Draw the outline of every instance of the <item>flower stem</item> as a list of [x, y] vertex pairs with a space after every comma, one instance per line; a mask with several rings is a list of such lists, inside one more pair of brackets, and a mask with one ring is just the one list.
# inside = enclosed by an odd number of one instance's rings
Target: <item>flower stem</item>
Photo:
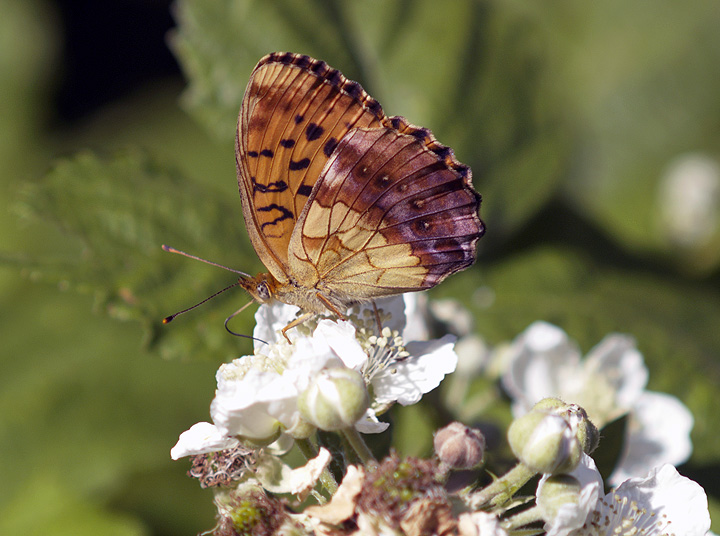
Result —
[[503, 528], [509, 532], [510, 532], [523, 526], [542, 520], [541, 512], [539, 506], [534, 506], [506, 519], [502, 524]]
[[[326, 467], [322, 472], [319, 478], [320, 482], [330, 495], [332, 497], [336, 492], [338, 488], [338, 483], [328, 468]], [[296, 439], [295, 443], [306, 459], [309, 460], [317, 456], [317, 450], [309, 439]]]
[[360, 435], [360, 434], [353, 426], [342, 430], [342, 433], [350, 445], [361, 460], [363, 464], [367, 464], [368, 462], [375, 461], [375, 459], [372, 453]]
[[501, 505], [508, 501], [523, 485], [533, 477], [536, 473], [523, 464], [520, 463], [507, 473], [493, 482], [485, 488], [476, 493], [471, 495], [470, 499], [471, 507], [474, 509], [489, 503], [495, 506]]

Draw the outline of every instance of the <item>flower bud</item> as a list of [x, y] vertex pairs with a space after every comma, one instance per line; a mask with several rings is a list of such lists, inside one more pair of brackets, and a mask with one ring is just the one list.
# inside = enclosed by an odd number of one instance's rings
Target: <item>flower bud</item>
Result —
[[508, 441], [513, 452], [523, 464], [532, 470], [540, 473], [551, 474], [571, 472], [578, 465], [582, 452], [582, 447], [573, 430], [566, 420], [556, 414], [535, 410], [515, 420], [511, 425], [508, 431]]
[[539, 401], [533, 406], [532, 410], [544, 411], [549, 413], [556, 412], [565, 408], [568, 404], [557, 398], [549, 397]]
[[576, 404], [568, 404], [557, 398], [547, 398], [538, 402], [533, 408], [533, 410], [543, 410], [555, 414], [564, 418], [575, 432], [576, 435], [586, 454], [592, 453], [598, 445], [599, 441], [599, 433], [596, 427], [590, 420], [585, 409]]
[[287, 435], [294, 439], [306, 439], [312, 436], [317, 431], [317, 427], [301, 418], [300, 417], [293, 427], [285, 431]]
[[586, 411], [580, 406], [576, 404], [569, 404], [566, 410], [566, 418], [569, 422], [582, 446], [583, 450], [586, 454], [591, 454], [599, 444], [599, 432], [597, 428], [591, 421], [588, 416]]
[[551, 524], [558, 516], [562, 507], [566, 505], [576, 505], [580, 502], [581, 484], [577, 479], [569, 475], [553, 475], [546, 479], [538, 489], [537, 502], [543, 520]]
[[449, 469], [469, 469], [479, 464], [484, 456], [485, 444], [485, 438], [479, 430], [470, 428], [458, 422], [453, 422], [436, 432], [434, 439], [434, 449], [441, 462]]
[[369, 398], [364, 380], [358, 372], [348, 368], [335, 367], [322, 370], [311, 382], [307, 389], [298, 397], [298, 409], [305, 420], [323, 430], [330, 431], [352, 427], [364, 414], [369, 405]]

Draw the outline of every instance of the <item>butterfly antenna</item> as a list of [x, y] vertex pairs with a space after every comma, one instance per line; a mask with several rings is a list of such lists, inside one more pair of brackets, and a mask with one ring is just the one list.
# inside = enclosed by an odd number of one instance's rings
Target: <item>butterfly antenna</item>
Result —
[[190, 307], [180, 311], [172, 315], [168, 316], [163, 319], [163, 324], [166, 324], [170, 322], [176, 317], [180, 315], [196, 308], [213, 298], [226, 291], [230, 289], [239, 285], [239, 282], [236, 282], [206, 298], [200, 302]]
[[250, 304], [254, 303], [254, 301], [251, 301], [246, 304], [230, 315], [226, 319], [224, 323], [225, 329], [231, 334], [238, 337], [247, 338], [263, 343], [267, 345], [268, 343], [261, 339], [248, 335], [235, 332], [228, 327], [229, 321], [236, 316], [246, 309]]
[[176, 249], [167, 245], [163, 244], [161, 248], [165, 251], [181, 255], [211, 265], [224, 269], [231, 272], [237, 273], [244, 276], [249, 278], [251, 276], [244, 272], [234, 269], [225, 266], [196, 256]]

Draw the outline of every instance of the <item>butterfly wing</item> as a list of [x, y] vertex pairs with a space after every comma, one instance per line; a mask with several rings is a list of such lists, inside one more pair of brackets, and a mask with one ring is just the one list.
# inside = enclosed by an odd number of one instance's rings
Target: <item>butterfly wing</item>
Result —
[[341, 139], [353, 128], [384, 125], [389, 122], [378, 102], [369, 96], [358, 83], [349, 80], [323, 62], [301, 55], [286, 53], [273, 53], [261, 59], [251, 75], [241, 108], [236, 139], [236, 158], [239, 188], [242, 199], [243, 214], [252, 244], [263, 263], [278, 281], [286, 282], [289, 268], [287, 263], [288, 247], [296, 221], [308, 199], [323, 167]]
[[357, 128], [344, 137], [327, 163], [299, 219], [291, 240], [289, 261], [292, 274], [298, 274], [298, 280], [312, 282], [324, 296], [337, 305], [348, 305], [355, 301], [430, 288], [451, 274], [470, 266], [475, 260], [477, 242], [484, 232], [484, 226], [478, 215], [480, 196], [472, 187], [470, 169], [456, 161], [451, 150], [439, 144], [428, 130], [414, 127], [400, 118], [392, 118], [393, 128]]

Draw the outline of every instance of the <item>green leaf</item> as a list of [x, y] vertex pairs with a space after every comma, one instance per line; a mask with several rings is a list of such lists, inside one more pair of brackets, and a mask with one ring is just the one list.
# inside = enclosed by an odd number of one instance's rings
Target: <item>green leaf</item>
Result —
[[623, 453], [624, 443], [626, 436], [629, 419], [628, 415], [623, 415], [603, 427], [600, 431], [601, 440], [597, 448], [591, 455], [596, 464], [599, 471], [606, 482], [620, 460]]
[[[215, 260], [244, 259], [246, 271], [257, 265], [241, 223], [239, 198], [196, 184], [176, 172], [166, 170], [142, 152], [129, 152], [107, 160], [87, 152], [59, 162], [41, 183], [26, 185], [19, 211], [24, 215], [50, 223], [65, 236], [60, 250], [55, 243], [46, 243], [37, 254], [30, 254], [23, 264], [31, 277], [92, 294], [98, 310], [118, 319], [140, 321], [145, 329], [146, 339], [166, 357], [184, 356], [211, 351], [215, 358], [225, 359], [238, 356], [238, 344], [223, 328], [223, 319], [238, 306], [228, 304], [230, 296], [220, 296], [212, 306], [176, 320], [186, 328], [173, 330], [174, 325], [162, 326], [162, 318], [236, 281], [236, 276], [162, 251], [161, 244], [168, 244]], [[50, 228], [48, 234], [53, 242], [58, 239]], [[251, 332], [246, 324], [240, 331]], [[237, 256], [238, 249], [249, 254]], [[238, 294], [228, 293], [238, 302]], [[248, 301], [244, 295], [239, 303]]]
[[564, 185], [565, 191], [578, 207], [626, 247], [648, 255], [662, 253], [667, 259], [688, 269], [708, 272], [720, 266], [720, 229], [702, 251], [685, 250], [669, 239], [659, 219], [659, 201], [662, 179], [677, 157], [692, 153], [704, 155], [718, 163], [720, 101], [717, 96], [720, 79], [720, 35], [716, 30], [720, 22], [720, 12], [714, 2], [695, 0], [680, 4], [671, 0], [660, 0], [650, 12], [644, 5], [613, 2], [596, 3], [588, 7], [566, 2], [561, 9], [545, 9], [540, 12], [553, 36], [553, 64], [556, 80], [555, 86], [576, 126], [577, 147], [575, 165]]

